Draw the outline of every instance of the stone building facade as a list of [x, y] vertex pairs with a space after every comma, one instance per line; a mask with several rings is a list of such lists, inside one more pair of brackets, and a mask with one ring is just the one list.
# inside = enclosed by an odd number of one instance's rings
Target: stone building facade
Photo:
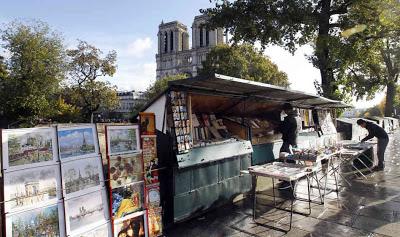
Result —
[[224, 43], [224, 33], [222, 27], [215, 30], [208, 30], [203, 26], [207, 19], [205, 15], [195, 16], [192, 26], [192, 38], [191, 49], [189, 42], [189, 36], [187, 26], [177, 21], [174, 21], [166, 23], [162, 22], [159, 26], [158, 37], [158, 53], [156, 54], [157, 70], [156, 69], [157, 80], [167, 76], [181, 73], [185, 73], [191, 76], [196, 76], [198, 73], [198, 69], [201, 68], [201, 62], [205, 60], [207, 54], [213, 46]]

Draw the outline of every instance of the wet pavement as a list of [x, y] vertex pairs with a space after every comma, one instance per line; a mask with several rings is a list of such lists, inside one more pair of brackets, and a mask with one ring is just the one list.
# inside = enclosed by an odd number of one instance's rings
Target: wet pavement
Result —
[[[384, 171], [367, 174], [367, 180], [357, 176], [346, 176], [350, 182], [351, 186], [339, 179], [339, 194], [333, 192], [327, 195], [324, 204], [311, 203], [312, 209], [310, 216], [293, 214], [292, 230], [288, 232], [282, 231], [288, 229], [290, 213], [269, 207], [274, 204], [270, 195], [272, 186], [269, 178], [259, 178], [257, 185], [257, 224], [252, 219], [252, 199], [248, 198], [234, 204], [224, 206], [193, 219], [176, 225], [168, 230], [166, 236], [171, 237], [189, 236], [194, 237], [211, 237], [232, 236], [237, 237], [254, 236], [258, 237], [279, 236], [299, 237], [306, 236], [400, 236], [400, 131], [398, 130], [392, 135], [385, 156], [386, 166]], [[306, 197], [307, 186], [304, 180], [297, 185], [296, 191], [299, 197]], [[277, 199], [280, 207], [289, 207], [290, 201], [284, 199], [288, 197], [287, 191], [280, 191], [281, 199]], [[308, 203], [295, 200], [295, 210], [306, 212], [308, 207]], [[312, 189], [312, 196], [317, 201], [318, 193], [317, 189]], [[327, 183], [332, 184], [334, 180], [331, 176]], [[347, 171], [350, 167], [344, 167]]]

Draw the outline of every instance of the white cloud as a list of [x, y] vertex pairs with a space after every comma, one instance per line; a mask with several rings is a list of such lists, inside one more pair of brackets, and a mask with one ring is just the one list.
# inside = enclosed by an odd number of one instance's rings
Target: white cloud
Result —
[[113, 78], [115, 78], [113, 83], [117, 84], [119, 90], [131, 90], [142, 91], [146, 89], [151, 83], [155, 81], [156, 77], [156, 63], [151, 62], [147, 63], [139, 63], [131, 65], [129, 64], [120, 64], [116, 73]]
[[152, 41], [150, 37], [146, 37], [144, 38], [139, 38], [134, 41], [128, 45], [127, 52], [130, 55], [139, 58], [143, 57], [148, 50], [152, 49], [153, 42]]

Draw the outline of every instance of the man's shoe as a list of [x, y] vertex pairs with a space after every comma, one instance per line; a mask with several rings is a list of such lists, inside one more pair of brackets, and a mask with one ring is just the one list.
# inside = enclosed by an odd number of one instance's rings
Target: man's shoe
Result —
[[376, 166], [371, 170], [375, 172], [383, 171], [384, 169], [384, 167]]

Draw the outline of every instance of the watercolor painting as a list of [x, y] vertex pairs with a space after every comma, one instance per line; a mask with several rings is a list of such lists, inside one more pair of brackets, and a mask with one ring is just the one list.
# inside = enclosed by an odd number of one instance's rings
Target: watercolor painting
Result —
[[100, 186], [102, 179], [103, 181], [102, 174], [100, 157], [96, 157], [94, 158], [90, 158], [64, 163], [61, 166], [63, 180], [65, 192], [67, 195], [72, 193], [91, 188]]
[[64, 159], [72, 157], [85, 156], [93, 154], [93, 155], [97, 155], [96, 148], [97, 139], [95, 142], [95, 132], [93, 127], [83, 127], [81, 128], [68, 128], [59, 129], [58, 134], [60, 155], [61, 159]]
[[112, 188], [119, 187], [130, 183], [139, 181], [143, 180], [143, 166], [141, 154], [137, 154], [119, 155], [110, 157], [109, 161], [110, 167], [110, 182]]
[[7, 236], [19, 237], [20, 236], [37, 236], [56, 237], [60, 236], [60, 226], [59, 219], [58, 206], [56, 203], [55, 205], [19, 213], [7, 216]]
[[3, 130], [3, 149], [6, 148], [8, 153], [3, 155], [4, 159], [9, 162], [5, 166], [5, 168], [10, 167], [23, 166], [25, 165], [36, 164], [44, 162], [52, 161], [56, 155], [53, 148], [55, 141], [55, 128], [35, 128], [31, 129], [21, 129]]
[[4, 177], [5, 199], [5, 210], [8, 211], [24, 208], [31, 206], [36, 206], [42, 203], [58, 200], [60, 187], [59, 184], [59, 169], [57, 165], [53, 166], [47, 166], [28, 169], [24, 170], [5, 173]]
[[130, 214], [143, 209], [144, 207], [143, 197], [144, 195], [144, 182], [139, 182], [135, 183], [123, 187], [117, 188], [112, 190], [112, 212], [114, 219], [122, 218]]
[[138, 131], [138, 127], [136, 126], [109, 126], [111, 127], [107, 127], [107, 136], [108, 142], [109, 154], [113, 154], [130, 153], [136, 152], [139, 150]]
[[66, 217], [68, 234], [72, 234], [70, 233], [73, 232], [89, 228], [98, 223], [102, 222], [106, 222], [107, 218], [106, 216], [105, 203], [103, 200], [103, 194], [102, 190], [96, 192], [88, 194], [75, 198], [67, 200], [65, 204], [66, 208]]

